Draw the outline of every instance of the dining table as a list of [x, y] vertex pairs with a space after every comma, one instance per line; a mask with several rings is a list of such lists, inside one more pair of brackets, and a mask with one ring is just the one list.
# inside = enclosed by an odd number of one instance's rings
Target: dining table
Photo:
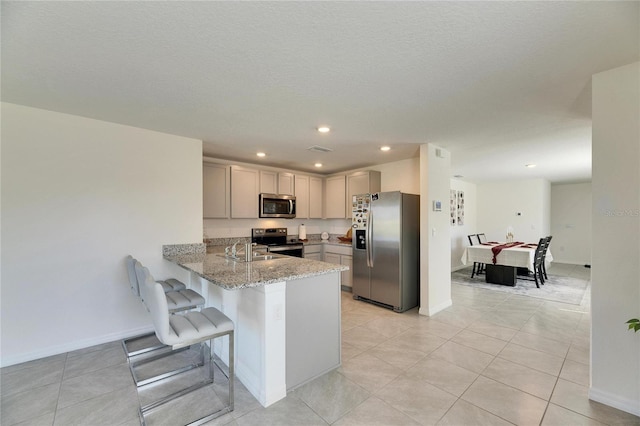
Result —
[[[462, 264], [479, 263], [486, 265], [485, 281], [489, 283], [514, 286], [516, 284], [518, 272], [523, 271], [533, 272], [533, 266], [535, 258], [535, 253], [538, 243], [512, 242], [487, 242], [476, 245], [466, 247], [463, 253], [461, 260]], [[553, 260], [553, 256], [547, 248], [545, 263], [547, 265]]]

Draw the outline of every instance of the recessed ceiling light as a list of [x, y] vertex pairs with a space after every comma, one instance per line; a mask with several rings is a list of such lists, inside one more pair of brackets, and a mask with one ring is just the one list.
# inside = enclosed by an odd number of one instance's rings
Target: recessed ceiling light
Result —
[[317, 128], [318, 132], [322, 133], [326, 133], [330, 132], [330, 128], [327, 126], [321, 126]]
[[322, 167], [324, 165], [321, 163], [315, 163], [314, 166], [318, 168]]
[[257, 155], [259, 157], [265, 157], [266, 155], [266, 153], [262, 152], [257, 152], [256, 156]]
[[381, 152], [382, 151], [386, 151], [385, 152], [390, 150], [392, 148], [388, 146], [384, 146], [380, 147]]
[[537, 166], [534, 164], [526, 164], [527, 169], [528, 168], [533, 168]]

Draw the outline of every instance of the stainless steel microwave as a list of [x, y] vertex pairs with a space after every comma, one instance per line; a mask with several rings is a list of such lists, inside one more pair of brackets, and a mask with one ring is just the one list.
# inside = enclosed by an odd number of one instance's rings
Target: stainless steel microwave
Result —
[[296, 197], [291, 195], [285, 195], [262, 193], [259, 196], [259, 218], [296, 218]]

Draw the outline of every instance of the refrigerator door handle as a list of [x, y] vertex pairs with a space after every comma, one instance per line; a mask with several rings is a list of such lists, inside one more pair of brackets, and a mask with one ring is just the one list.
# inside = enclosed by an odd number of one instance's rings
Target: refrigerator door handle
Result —
[[367, 263], [368, 267], [373, 268], [372, 243], [373, 213], [371, 207], [369, 210], [369, 214], [367, 228], [367, 240], [366, 244], [367, 250]]

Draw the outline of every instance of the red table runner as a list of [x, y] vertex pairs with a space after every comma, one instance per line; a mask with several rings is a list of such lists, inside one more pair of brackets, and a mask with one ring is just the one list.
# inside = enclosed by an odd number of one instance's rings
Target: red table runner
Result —
[[504, 249], [506, 249], [515, 247], [525, 244], [522, 242], [514, 242], [512, 243], [508, 243], [495, 246], [491, 248], [493, 255], [493, 259], [492, 257], [493, 264], [496, 264], [497, 260], [496, 259], [497, 255]]

